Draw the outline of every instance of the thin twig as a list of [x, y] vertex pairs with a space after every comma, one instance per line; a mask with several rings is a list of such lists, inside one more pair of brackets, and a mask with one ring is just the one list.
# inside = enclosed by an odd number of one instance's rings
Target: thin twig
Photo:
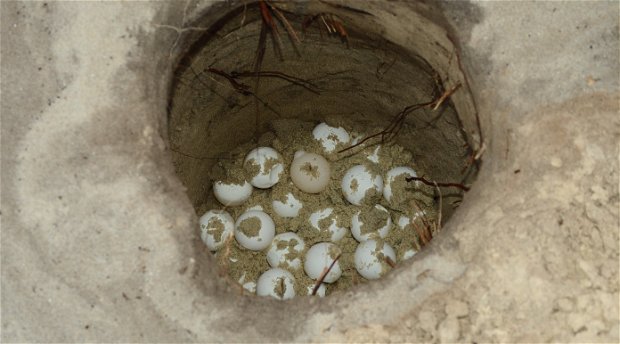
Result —
[[445, 92], [437, 98], [427, 102], [407, 106], [396, 116], [384, 130], [366, 137], [362, 140], [355, 144], [341, 150], [337, 153], [341, 153], [354, 148], [363, 144], [367, 141], [380, 136], [382, 144], [396, 137], [403, 125], [407, 115], [415, 111], [425, 107], [429, 107], [433, 110], [435, 110], [457, 90], [461, 87], [460, 83], [451, 89]]
[[385, 256], [385, 260], [388, 265], [393, 269], [396, 267], [396, 263], [388, 256]]
[[414, 181], [419, 181], [423, 183], [424, 184], [431, 186], [450, 187], [456, 187], [461, 189], [465, 191], [469, 191], [471, 189], [470, 188], [462, 184], [458, 183], [443, 183], [432, 181], [430, 181], [422, 177], [406, 177], [405, 181], [409, 182]]
[[338, 255], [330, 265], [327, 269], [325, 269], [320, 277], [317, 281], [312, 291], [311, 295], [314, 296], [323, 282], [326, 276], [331, 270], [335, 264], [341, 256], [341, 254], [338, 254]]
[[235, 78], [242, 77], [269, 77], [282, 79], [289, 82], [302, 87], [315, 94], [321, 94], [318, 90], [318, 86], [306, 80], [289, 75], [282, 72], [274, 71], [268, 71], [250, 72], [246, 71], [238, 72], [233, 71], [230, 75]]

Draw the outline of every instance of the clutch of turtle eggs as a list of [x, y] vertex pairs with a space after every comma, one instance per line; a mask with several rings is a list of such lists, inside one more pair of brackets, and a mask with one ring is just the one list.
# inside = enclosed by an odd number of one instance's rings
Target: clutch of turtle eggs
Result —
[[[279, 152], [270, 147], [259, 147], [252, 150], [245, 157], [244, 166], [250, 166], [254, 174], [243, 181], [216, 180], [212, 187], [215, 198], [226, 208], [243, 206], [250, 197], [255, 188], [268, 190], [280, 182], [288, 183], [294, 191], [286, 194], [285, 200], [272, 200], [270, 214], [260, 207], [250, 207], [235, 220], [225, 209], [208, 210], [200, 219], [200, 237], [210, 251], [217, 251], [234, 238], [242, 249], [265, 252], [264, 256], [271, 268], [261, 274], [257, 281], [243, 284], [244, 288], [261, 296], [271, 296], [277, 299], [289, 299], [301, 294], [312, 294], [325, 295], [324, 285], [336, 282], [343, 275], [338, 259], [342, 252], [338, 244], [349, 232], [358, 243], [353, 258], [356, 270], [364, 279], [377, 279], [388, 271], [383, 260], [397, 261], [394, 249], [384, 241], [393, 226], [405, 227], [412, 219], [401, 216], [394, 225], [389, 210], [379, 204], [373, 204], [375, 208], [385, 213], [387, 220], [378, 228], [364, 229], [361, 213], [361, 206], [368, 204], [367, 195], [380, 194], [389, 204], [396, 192], [394, 179], [418, 176], [411, 166], [392, 166], [381, 173], [369, 166], [378, 163], [378, 146], [374, 153], [366, 156], [367, 164], [356, 164], [347, 168], [339, 184], [343, 198], [343, 205], [360, 209], [351, 217], [350, 228], [341, 227], [334, 221], [329, 225], [330, 239], [307, 247], [300, 235], [292, 231], [276, 234], [276, 225], [271, 217], [296, 218], [305, 204], [294, 195], [300, 191], [309, 195], [317, 195], [325, 191], [332, 178], [330, 162], [323, 156], [337, 154], [336, 148], [357, 145], [359, 138], [351, 139], [351, 135], [343, 128], [321, 123], [312, 130], [312, 136], [322, 151], [314, 153], [299, 150], [295, 152], [289, 167]], [[319, 286], [295, 291], [295, 278], [292, 273], [301, 269]], [[306, 221], [317, 228], [319, 221], [329, 217], [334, 209], [325, 207], [310, 214]], [[407, 259], [414, 255], [416, 250], [410, 249], [400, 258]], [[281, 180], [286, 168], [291, 181]]]

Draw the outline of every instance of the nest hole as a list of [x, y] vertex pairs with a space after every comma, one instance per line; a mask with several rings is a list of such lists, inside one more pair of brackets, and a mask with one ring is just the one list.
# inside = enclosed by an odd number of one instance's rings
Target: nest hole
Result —
[[[213, 182], [225, 177], [232, 165], [242, 165], [247, 151], [260, 146], [273, 146], [275, 139], [287, 154], [283, 157], [287, 169], [294, 154], [287, 147], [298, 146], [305, 132], [310, 138], [313, 127], [322, 122], [357, 134], [361, 145], [351, 141], [338, 148], [342, 153], [327, 155], [333, 166], [350, 156], [363, 154], [378, 145], [392, 149], [389, 163], [378, 166], [384, 177], [387, 168], [405, 164], [414, 167], [419, 179], [408, 181], [424, 191], [427, 202], [411, 208], [411, 213], [429, 209], [427, 216], [408, 228], [408, 233], [390, 241], [398, 256], [397, 260], [385, 259], [390, 268], [405, 261], [401, 255], [408, 247], [419, 251], [441, 232], [441, 228], [459, 205], [464, 194], [475, 178], [479, 165], [474, 147], [480, 139], [474, 111], [462, 71], [458, 68], [456, 48], [448, 41], [437, 42], [431, 31], [411, 40], [396, 39], [387, 34], [379, 12], [366, 11], [361, 4], [356, 8], [319, 2], [297, 3], [258, 3], [215, 5], [192, 26], [203, 28], [184, 35], [181, 46], [188, 47], [178, 62], [169, 99], [168, 135], [175, 168], [199, 217], [210, 209], [224, 209], [236, 219], [248, 206], [225, 207], [213, 197]], [[256, 281], [259, 275], [269, 269], [264, 250], [240, 254], [240, 247], [233, 237], [227, 244], [233, 248], [217, 250], [216, 259], [204, 262], [215, 265], [232, 284]], [[328, 285], [328, 295], [365, 281], [355, 269], [352, 255], [358, 243], [349, 234], [345, 241], [341, 259], [347, 270], [339, 281]], [[294, 223], [275, 220], [277, 233], [296, 231], [300, 220]], [[382, 198], [382, 203], [389, 209], [393, 227], [398, 228], [399, 217], [406, 209], [394, 209]], [[275, 197], [274, 190], [255, 190], [256, 199], [269, 203]], [[333, 207], [343, 205], [354, 209], [341, 194], [334, 193], [329, 198]], [[420, 20], [410, 26], [433, 27], [437, 24]], [[302, 285], [314, 284], [302, 270], [294, 276], [305, 276]], [[304, 237], [310, 245], [329, 239]], [[327, 206], [318, 201], [310, 207], [318, 209]], [[285, 173], [279, 184], [287, 184], [290, 177]], [[316, 142], [309, 145], [311, 151], [316, 150]], [[306, 295], [305, 290], [297, 290], [297, 295]], [[273, 209], [264, 210], [274, 218]], [[199, 251], [209, 251], [200, 243]], [[231, 260], [231, 252], [239, 253]]]

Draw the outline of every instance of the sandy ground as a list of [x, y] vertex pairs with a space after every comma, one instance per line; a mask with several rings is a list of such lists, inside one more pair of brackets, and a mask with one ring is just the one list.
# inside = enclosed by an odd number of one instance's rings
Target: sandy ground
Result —
[[[464, 50], [464, 61], [483, 122], [487, 149], [479, 180], [431, 248], [384, 280], [326, 300], [299, 300], [289, 304], [240, 297], [208, 268], [210, 259], [194, 252], [196, 217], [171, 164], [162, 136], [166, 89], [156, 76], [168, 73], [163, 48], [173, 51], [181, 22], [210, 3], [132, 3], [1, 2], [2, 235], [2, 342], [52, 341], [56, 342], [109, 341], [141, 342], [236, 341], [490, 341], [619, 342], [619, 191], [618, 187], [620, 122], [618, 92], [619, 56], [617, 3], [460, 3], [444, 5]], [[406, 28], [387, 27], [387, 34], [406, 35]]]

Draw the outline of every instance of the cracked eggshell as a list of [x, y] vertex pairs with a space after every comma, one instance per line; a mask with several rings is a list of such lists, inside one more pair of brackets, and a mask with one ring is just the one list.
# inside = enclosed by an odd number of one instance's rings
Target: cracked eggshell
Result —
[[313, 129], [312, 133], [315, 140], [317, 140], [322, 147], [325, 153], [329, 154], [334, 152], [339, 145], [344, 145], [350, 142], [350, 135], [344, 128], [340, 127], [334, 127], [330, 126], [325, 123], [320, 123]]
[[[307, 251], [304, 263], [304, 269], [307, 275], [314, 280], [318, 280], [321, 276], [330, 266], [334, 261], [342, 252], [338, 246], [332, 243], [323, 242], [314, 245]], [[339, 279], [342, 273], [339, 261], [336, 261], [323, 280], [324, 283], [332, 283]]]
[[374, 213], [378, 210], [380, 215], [384, 217], [385, 219], [382, 226], [378, 228], [374, 228], [369, 231], [365, 230], [362, 234], [362, 227], [364, 224], [361, 218], [362, 216], [361, 211], [356, 212], [353, 216], [351, 222], [351, 231], [352, 235], [358, 242], [362, 242], [367, 240], [374, 236], [378, 236], [380, 238], [385, 238], [388, 234], [392, 226], [392, 222], [390, 214], [388, 210], [381, 205], [377, 204], [374, 208], [375, 208]]
[[247, 291], [253, 294], [256, 293], [256, 282], [252, 281], [246, 281], [245, 276], [246, 278], [246, 274], [245, 271], [238, 281], [239, 284]]
[[227, 239], [233, 234], [234, 228], [234, 221], [232, 217], [228, 212], [221, 210], [209, 210], [199, 219], [200, 227], [200, 237], [210, 251], [214, 251], [222, 247]]
[[372, 148], [372, 153], [366, 153], [366, 159], [376, 164], [379, 164], [380, 160], [380, 157], [379, 152], [381, 149], [381, 145], [377, 145], [373, 150]]
[[341, 186], [344, 197], [352, 204], [359, 206], [372, 201], [377, 201], [370, 197], [365, 197], [369, 191], [373, 195], [381, 195], [383, 190], [383, 179], [380, 174], [374, 174], [366, 165], [356, 165], [347, 170], [343, 178]]
[[396, 255], [392, 247], [388, 244], [381, 241], [373, 240], [371, 239], [360, 243], [356, 249], [354, 255], [354, 261], [356, 269], [361, 276], [367, 279], [377, 279], [389, 271], [390, 267], [385, 257], [389, 257], [395, 264], [396, 260]]
[[[309, 219], [312, 227], [321, 232], [328, 231], [332, 242], [336, 242], [342, 239], [347, 234], [348, 230], [346, 227], [341, 227], [337, 225], [337, 214], [332, 210], [334, 209], [329, 207], [314, 212], [310, 214]], [[322, 220], [330, 218], [332, 220], [326, 228], [321, 228], [319, 224]]]
[[296, 270], [300, 269], [302, 265], [302, 254], [305, 249], [305, 242], [297, 234], [290, 232], [280, 234], [276, 235], [270, 245], [266, 255], [269, 265], [273, 268], [280, 268]]
[[403, 252], [401, 260], [406, 260], [412, 258], [417, 252], [416, 250], [411, 248]]
[[[321, 283], [316, 292], [315, 296], [324, 297], [325, 297], [326, 293], [326, 285], [325, 283]], [[307, 285], [306, 289], [307, 293], [308, 296], [312, 296], [312, 293], [314, 289], [315, 285], [315, 283], [311, 283], [313, 284]]]
[[229, 183], [222, 181], [217, 181], [213, 183], [213, 190], [215, 198], [222, 204], [225, 206], [237, 206], [243, 204], [251, 196], [253, 189], [252, 185], [249, 182], [245, 181], [241, 184], [237, 183]]
[[270, 296], [280, 300], [292, 299], [295, 295], [294, 283], [295, 281], [294, 276], [288, 271], [278, 268], [272, 268], [263, 273], [258, 279], [256, 286], [256, 294], [259, 296]]
[[295, 197], [290, 191], [286, 196], [285, 195], [286, 199], [285, 203], [280, 200], [272, 200], [272, 207], [275, 213], [282, 217], [288, 218], [292, 218], [297, 217], [300, 211], [303, 207], [302, 202]]
[[[278, 183], [281, 175], [284, 170], [283, 160], [280, 154], [274, 149], [270, 147], [258, 147], [249, 152], [244, 161], [244, 165], [247, 170], [255, 172], [250, 181], [253, 186], [258, 188], [265, 189], [269, 188]], [[258, 170], [256, 171], [258, 165]]]
[[235, 224], [234, 234], [236, 239], [240, 245], [250, 250], [259, 251], [269, 247], [275, 235], [275, 224], [269, 215], [261, 211], [251, 210], [253, 211], [248, 211], [239, 216]]
[[417, 173], [411, 167], [401, 166], [390, 169], [386, 174], [385, 183], [383, 190], [383, 195], [386, 200], [391, 203], [392, 199], [393, 193], [400, 193], [407, 192], [407, 190], [401, 189], [393, 189], [393, 183], [396, 178], [417, 177]]

